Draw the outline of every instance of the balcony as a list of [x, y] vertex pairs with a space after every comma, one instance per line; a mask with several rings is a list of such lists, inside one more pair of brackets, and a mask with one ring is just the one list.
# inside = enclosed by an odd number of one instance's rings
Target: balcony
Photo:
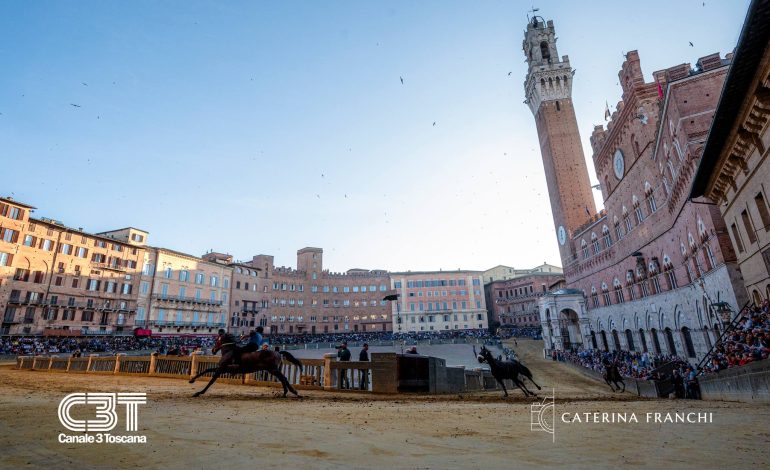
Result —
[[91, 262], [90, 265], [92, 269], [102, 269], [115, 271], [120, 272], [125, 272], [128, 270], [121, 266], [116, 265], [112, 264], [96, 262]]
[[137, 320], [134, 324], [137, 326], [173, 327], [200, 328], [224, 328], [227, 324], [216, 322], [204, 322], [182, 321], [170, 320], [172, 321], [164, 320], [163, 321], [157, 320]]
[[168, 302], [177, 302], [220, 306], [224, 303], [220, 300], [215, 300], [200, 298], [181, 296], [175, 296], [161, 295], [156, 294], [152, 296], [152, 299], [157, 300]]

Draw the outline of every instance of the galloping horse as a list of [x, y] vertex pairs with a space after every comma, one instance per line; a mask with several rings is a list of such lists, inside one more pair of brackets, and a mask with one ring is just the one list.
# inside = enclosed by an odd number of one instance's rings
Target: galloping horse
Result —
[[[487, 362], [490, 366], [491, 372], [494, 377], [502, 387], [504, 391], [504, 396], [507, 397], [508, 393], [503, 380], [509, 379], [524, 392], [526, 398], [531, 395], [537, 396], [537, 394], [528, 390], [524, 384], [523, 380], [519, 380], [519, 374], [527, 378], [540, 390], [542, 388], [532, 379], [532, 374], [527, 367], [515, 360], [511, 361], [500, 361], [496, 360], [490, 350], [483, 345], [477, 357], [480, 363]], [[476, 350], [474, 345], [473, 350], [476, 355]]]
[[[211, 379], [205, 388], [195, 393], [193, 397], [199, 396], [205, 393], [222, 373], [246, 374], [264, 370], [277, 378], [283, 386], [283, 396], [287, 397], [287, 392], [291, 391], [295, 396], [299, 396], [297, 392], [288, 381], [281, 371], [282, 360], [283, 356], [290, 362], [301, 368], [303, 364], [287, 351], [278, 352], [267, 350], [241, 353], [232, 336], [227, 335], [218, 339], [212, 351], [215, 355], [217, 351], [222, 350], [222, 356], [217, 366], [203, 370], [190, 379], [189, 383], [194, 383], [196, 379], [207, 373], [213, 372]], [[234, 359], [239, 352], [240, 358], [239, 362], [234, 364]]]
[[[616, 362], [610, 363], [605, 361], [604, 368], [603, 377], [605, 381], [611, 388], [614, 392], [618, 390], [624, 393], [625, 389], [625, 384], [621, 375], [618, 367]], [[613, 387], [612, 383], [614, 383], [617, 390]], [[622, 384], [622, 391], [620, 386], [618, 383]]]

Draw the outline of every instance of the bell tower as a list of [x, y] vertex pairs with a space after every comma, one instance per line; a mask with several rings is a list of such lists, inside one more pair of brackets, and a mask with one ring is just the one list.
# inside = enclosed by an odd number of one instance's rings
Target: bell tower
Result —
[[553, 217], [562, 260], [564, 267], [573, 257], [573, 248], [570, 240], [574, 230], [588, 220], [589, 216], [597, 213], [591, 190], [586, 162], [582, 147], [571, 96], [572, 80], [574, 72], [570, 65], [568, 56], [558, 57], [553, 21], [545, 21], [541, 16], [535, 16], [528, 22], [523, 43], [523, 49], [528, 65], [528, 71], [525, 82], [526, 103], [535, 117]]

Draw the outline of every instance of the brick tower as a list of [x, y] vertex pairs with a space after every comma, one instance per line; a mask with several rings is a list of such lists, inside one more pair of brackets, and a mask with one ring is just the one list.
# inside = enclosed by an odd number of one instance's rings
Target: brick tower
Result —
[[542, 17], [536, 16], [528, 23], [523, 44], [523, 49], [529, 66], [525, 84], [526, 101], [535, 118], [549, 193], [551, 207], [563, 265], [566, 266], [573, 256], [570, 240], [573, 231], [596, 212], [585, 159], [578, 130], [571, 94], [573, 70], [570, 65], [568, 56], [564, 56], [559, 60], [553, 21], [545, 21]]

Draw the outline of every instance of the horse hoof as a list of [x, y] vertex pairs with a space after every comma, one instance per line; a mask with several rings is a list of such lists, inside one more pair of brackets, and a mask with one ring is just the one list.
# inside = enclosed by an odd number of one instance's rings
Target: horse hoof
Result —
[[192, 384], [196, 381], [194, 379], [190, 379], [189, 382], [191, 384]]
[[192, 397], [196, 397], [200, 396], [200, 392], [198, 392], [194, 394], [193, 393]]

